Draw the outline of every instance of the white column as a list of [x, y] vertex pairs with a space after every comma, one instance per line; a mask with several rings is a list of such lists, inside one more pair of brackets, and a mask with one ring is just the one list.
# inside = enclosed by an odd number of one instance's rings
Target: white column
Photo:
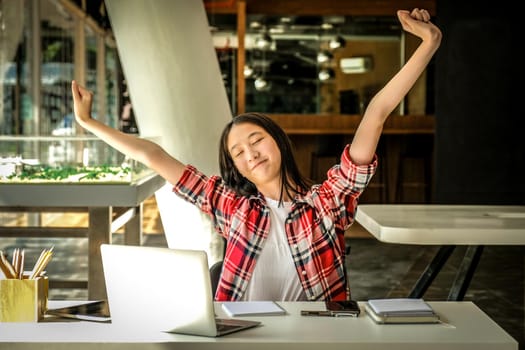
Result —
[[[224, 125], [232, 116], [212, 41], [205, 11], [202, 1], [174, 0], [107, 0], [106, 5], [113, 30], [141, 136], [150, 137], [161, 136], [160, 144], [171, 154], [183, 162], [192, 164], [208, 175], [218, 173], [218, 141]], [[207, 219], [203, 218], [195, 208], [171, 194], [169, 184], [162, 197], [157, 197], [162, 221], [170, 247], [188, 247], [208, 250], [215, 242], [210, 240], [211, 226]], [[210, 264], [214, 262], [214, 257], [210, 255]]]

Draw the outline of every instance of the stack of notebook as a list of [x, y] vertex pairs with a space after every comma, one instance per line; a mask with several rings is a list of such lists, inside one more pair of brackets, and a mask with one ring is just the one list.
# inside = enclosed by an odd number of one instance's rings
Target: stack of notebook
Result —
[[431, 306], [422, 299], [402, 298], [394, 298], [392, 299], [370, 299], [365, 305], [365, 309], [368, 315], [377, 323], [385, 324], [388, 323], [435, 323], [439, 322], [440, 318], [434, 311]]

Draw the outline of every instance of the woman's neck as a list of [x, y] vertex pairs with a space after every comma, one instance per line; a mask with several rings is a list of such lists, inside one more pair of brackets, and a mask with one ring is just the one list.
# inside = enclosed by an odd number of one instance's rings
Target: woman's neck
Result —
[[[284, 202], [288, 202], [292, 200], [293, 199], [288, 192], [287, 190], [282, 187], [280, 183], [278, 185], [268, 186], [264, 186], [258, 187], [258, 190], [264, 197], [272, 199], [278, 201], [282, 200]], [[282, 194], [282, 199], [281, 197], [281, 192]]]

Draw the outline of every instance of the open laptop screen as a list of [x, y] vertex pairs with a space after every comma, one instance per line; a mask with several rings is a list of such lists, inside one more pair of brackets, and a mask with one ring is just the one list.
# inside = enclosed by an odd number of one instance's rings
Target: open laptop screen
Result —
[[[218, 336], [214, 308], [207, 258], [205, 251], [108, 244], [102, 244], [101, 251], [108, 301], [112, 323], [126, 327], [133, 326], [170, 332], [209, 336]], [[260, 323], [244, 320], [235, 320], [252, 327]]]

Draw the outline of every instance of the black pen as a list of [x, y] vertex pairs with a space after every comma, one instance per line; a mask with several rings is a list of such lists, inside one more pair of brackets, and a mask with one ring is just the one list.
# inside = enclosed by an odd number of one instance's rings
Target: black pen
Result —
[[317, 311], [305, 310], [301, 310], [301, 315], [304, 316], [332, 316], [332, 315], [331, 311]]
[[338, 317], [349, 317], [347, 316], [353, 317], [357, 317], [358, 315], [357, 313], [349, 312], [337, 312], [325, 310], [301, 310], [301, 315], [304, 316], [317, 316]]

